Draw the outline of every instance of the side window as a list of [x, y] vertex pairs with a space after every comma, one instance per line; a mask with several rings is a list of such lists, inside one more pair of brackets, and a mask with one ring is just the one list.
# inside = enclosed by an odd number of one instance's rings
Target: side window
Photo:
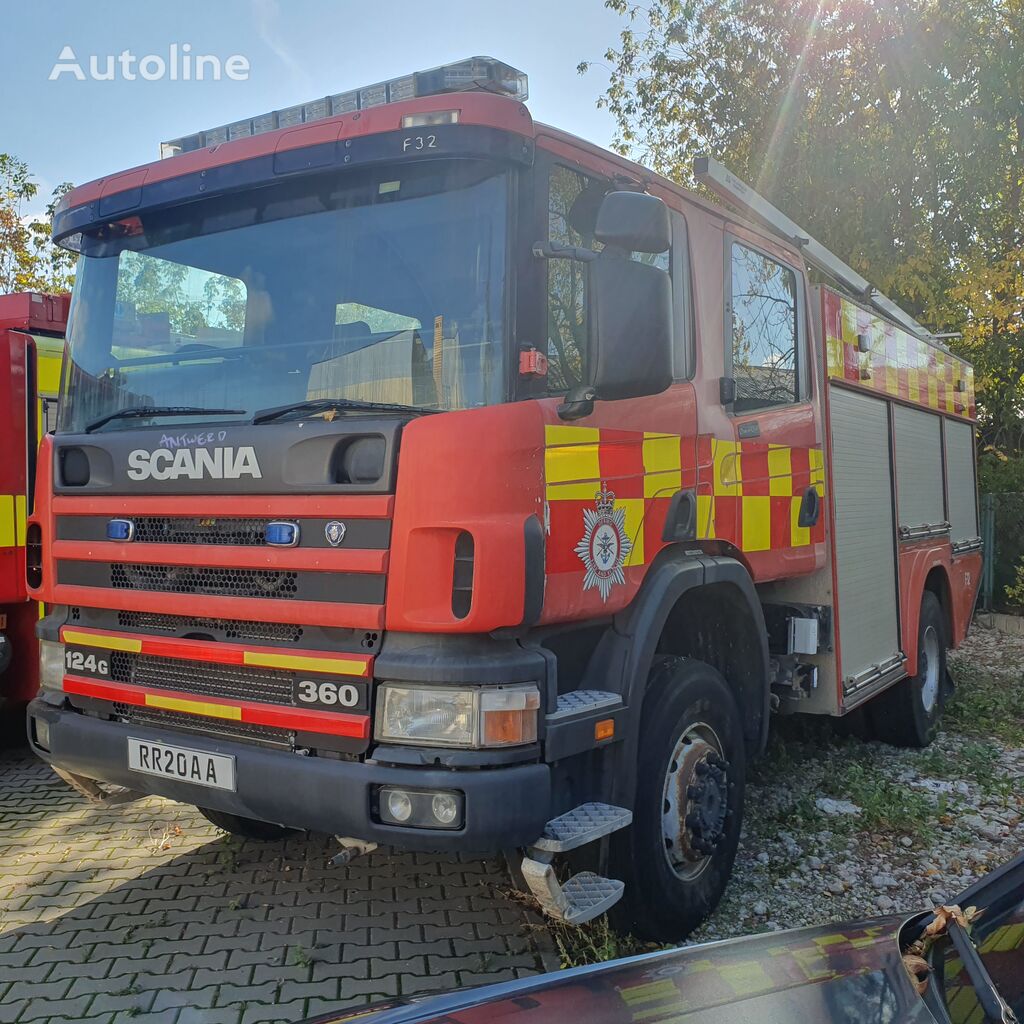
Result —
[[798, 371], [798, 286], [795, 270], [735, 241], [731, 250], [731, 338], [732, 374], [736, 383], [735, 412], [793, 403], [800, 398]]
[[[547, 261], [548, 391], [560, 394], [582, 382], [587, 330], [587, 281], [585, 264], [557, 259]], [[553, 165], [550, 171], [548, 197], [548, 240], [554, 244], [599, 250], [603, 247], [592, 236], [602, 198], [613, 187], [606, 179], [588, 176], [564, 165]], [[652, 265], [666, 272], [670, 271], [670, 253], [659, 254], [633, 253], [632, 259]]]
[[[586, 269], [583, 264], [564, 259], [547, 260], [547, 277], [548, 391], [561, 394], [582, 381], [587, 329], [586, 316]], [[563, 165], [553, 165], [549, 177], [548, 204], [548, 240], [557, 245], [597, 248], [592, 233], [598, 207], [605, 190], [603, 184]]]

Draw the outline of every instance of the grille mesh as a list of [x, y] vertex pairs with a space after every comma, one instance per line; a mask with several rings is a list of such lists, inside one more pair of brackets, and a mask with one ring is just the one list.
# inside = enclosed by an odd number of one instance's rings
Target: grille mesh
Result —
[[292, 672], [249, 666], [234, 666], [113, 651], [111, 659], [111, 677], [115, 681], [134, 685], [181, 691], [202, 696], [250, 700], [281, 705], [292, 705]]
[[206, 718], [175, 712], [118, 703], [114, 705], [115, 716], [130, 724], [147, 725], [196, 734], [209, 735], [227, 739], [236, 739], [252, 744], [288, 749], [294, 749], [295, 732], [270, 727]]
[[150, 564], [112, 563], [110, 570], [111, 588], [123, 590], [141, 590], [172, 593], [186, 593], [241, 597], [274, 597], [280, 599], [293, 599], [297, 592], [297, 571], [267, 571], [247, 569], [186, 567]]
[[261, 518], [222, 519], [218, 518], [146, 516], [134, 517], [136, 542], [147, 543], [190, 544], [211, 544], [241, 546], [265, 546], [265, 527], [270, 520]]
[[239, 639], [296, 643], [303, 636], [303, 627], [299, 625], [243, 620], [177, 616], [158, 613], [122, 611], [118, 613], [118, 623], [121, 628], [145, 631], [154, 631], [180, 635], [187, 632], [204, 631], [223, 634], [225, 640]]

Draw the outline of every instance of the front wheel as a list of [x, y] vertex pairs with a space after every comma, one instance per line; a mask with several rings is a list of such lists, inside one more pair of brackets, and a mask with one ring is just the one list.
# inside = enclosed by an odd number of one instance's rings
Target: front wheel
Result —
[[879, 740], [896, 746], [922, 748], [928, 746], [935, 737], [943, 703], [943, 687], [946, 676], [946, 626], [941, 606], [934, 592], [924, 591], [919, 618], [917, 673], [900, 681], [874, 699], [870, 705], [874, 734]]
[[295, 830], [271, 823], [244, 817], [226, 812], [198, 807], [199, 812], [211, 823], [225, 831], [238, 836], [260, 840], [277, 840], [293, 834]]
[[682, 657], [661, 664], [652, 672], [642, 710], [633, 826], [611, 837], [611, 875], [625, 882], [624, 898], [611, 910], [612, 925], [649, 941], [677, 941], [689, 934], [711, 914], [725, 890], [737, 850], [742, 816], [745, 774], [745, 755], [740, 717], [735, 698], [721, 675], [710, 664]]

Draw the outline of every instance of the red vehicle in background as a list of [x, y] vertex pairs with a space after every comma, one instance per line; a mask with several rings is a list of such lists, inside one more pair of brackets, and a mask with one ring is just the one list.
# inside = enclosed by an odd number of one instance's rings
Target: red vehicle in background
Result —
[[41, 435], [55, 426], [64, 335], [68, 318], [69, 296], [25, 293], [0, 296], [0, 523], [0, 715], [4, 716], [2, 732], [14, 734], [9, 712], [22, 709], [38, 690], [38, 658], [35, 628], [40, 606], [29, 598], [25, 570], [26, 517], [32, 503], [37, 448]]

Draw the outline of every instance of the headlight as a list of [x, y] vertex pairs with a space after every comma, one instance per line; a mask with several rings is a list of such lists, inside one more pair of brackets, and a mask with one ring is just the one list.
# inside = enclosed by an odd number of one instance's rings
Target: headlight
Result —
[[65, 668], [65, 645], [60, 642], [41, 640], [39, 644], [39, 665], [40, 685], [43, 690], [58, 691], [63, 691], [63, 679]]
[[421, 688], [387, 684], [382, 687], [377, 720], [376, 738], [381, 740], [422, 745], [477, 747], [511, 746], [534, 742], [537, 737], [537, 717], [541, 699], [536, 686], [472, 688], [457, 689], [435, 687]]

